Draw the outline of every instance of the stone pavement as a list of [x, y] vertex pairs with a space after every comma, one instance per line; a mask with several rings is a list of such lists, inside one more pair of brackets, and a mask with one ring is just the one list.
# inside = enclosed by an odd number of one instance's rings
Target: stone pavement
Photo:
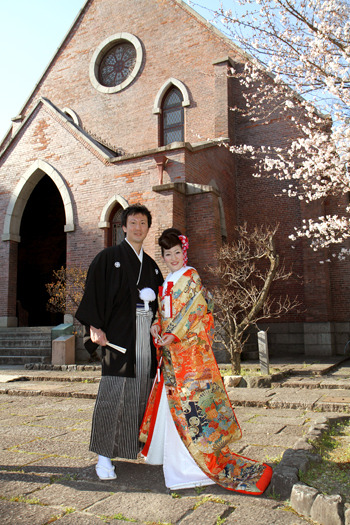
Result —
[[[349, 413], [350, 389], [350, 362], [338, 358], [320, 363], [271, 363], [280, 370], [271, 377], [271, 387], [226, 388], [243, 431], [243, 438], [236, 445], [236, 453], [272, 464], [276, 460], [282, 459], [274, 469], [274, 476], [270, 487], [262, 497], [252, 497], [234, 493], [217, 486], [168, 492], [164, 484], [162, 467], [145, 465], [142, 461], [114, 460], [118, 479], [110, 481], [100, 481], [93, 470], [97, 458], [88, 449], [92, 412], [100, 375], [99, 367], [91, 365], [52, 370], [31, 370], [20, 367], [0, 367], [0, 524], [5, 525], [86, 524], [120, 523], [190, 525], [296, 525], [314, 522], [305, 514], [305, 506], [298, 505], [299, 492], [292, 493], [293, 508], [286, 501], [298, 482], [298, 470], [305, 470], [310, 461], [310, 447], [307, 438], [314, 437], [326, 427], [330, 419], [346, 417]], [[324, 513], [314, 514], [323, 525], [350, 525], [350, 510], [332, 500]]]

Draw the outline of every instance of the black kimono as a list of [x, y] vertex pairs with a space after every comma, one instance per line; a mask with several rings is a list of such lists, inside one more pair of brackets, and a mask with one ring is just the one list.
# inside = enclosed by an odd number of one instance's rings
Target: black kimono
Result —
[[[84, 295], [75, 316], [82, 324], [88, 327], [93, 326], [106, 332], [108, 341], [128, 349], [125, 354], [112, 350], [108, 347], [103, 348], [102, 375], [116, 376], [135, 377], [136, 308], [137, 303], [143, 303], [139, 298], [139, 290], [145, 287], [152, 288], [156, 294], [163, 281], [162, 273], [155, 261], [144, 252], [143, 257], [142, 269], [138, 286], [137, 284], [140, 268], [140, 261], [129, 244], [125, 240], [118, 245], [108, 248], [99, 253], [91, 263], [87, 277]], [[154, 376], [156, 365], [155, 350], [150, 336], [152, 355], [152, 377]], [[88, 340], [84, 343], [86, 347], [90, 351], [98, 347]], [[157, 300], [150, 303], [154, 316], [157, 308]]]
[[[109, 342], [128, 349], [124, 354], [107, 346], [102, 349], [102, 375], [93, 415], [90, 450], [106, 457], [119, 457], [136, 459], [139, 449], [138, 433], [151, 387], [151, 381], [156, 369], [156, 355], [149, 329], [157, 307], [157, 300], [150, 303], [151, 312], [137, 310], [137, 305], [144, 302], [139, 299], [139, 291], [143, 288], [152, 288], [156, 294], [163, 281], [162, 274], [155, 261], [144, 252], [142, 264], [129, 243], [124, 240], [120, 245], [103, 250], [95, 258], [89, 267], [84, 295], [75, 317], [88, 328], [92, 326], [105, 332]], [[98, 346], [87, 339], [85, 346], [90, 351]]]

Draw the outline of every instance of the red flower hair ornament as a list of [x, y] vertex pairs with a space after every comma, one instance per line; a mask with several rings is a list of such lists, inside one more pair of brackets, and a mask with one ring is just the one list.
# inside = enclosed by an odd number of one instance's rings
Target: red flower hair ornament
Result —
[[184, 259], [184, 266], [186, 266], [188, 261], [187, 251], [189, 247], [189, 243], [188, 238], [184, 235], [180, 235], [178, 236], [181, 242]]

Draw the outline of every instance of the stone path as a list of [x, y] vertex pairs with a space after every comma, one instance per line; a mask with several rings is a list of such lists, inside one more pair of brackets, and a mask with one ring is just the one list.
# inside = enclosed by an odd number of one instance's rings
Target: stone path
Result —
[[[299, 506], [299, 513], [285, 503], [282, 491], [290, 492], [298, 480], [297, 469], [306, 468], [309, 451], [306, 437], [313, 434], [331, 418], [345, 417], [348, 405], [350, 369], [345, 362], [341, 368], [319, 377], [310, 372], [308, 376], [289, 376], [272, 388], [235, 388], [228, 391], [244, 434], [235, 451], [245, 456], [270, 463], [283, 458], [275, 469], [273, 481], [268, 491], [261, 497], [252, 497], [233, 493], [215, 485], [202, 489], [181, 490], [170, 494], [164, 485], [162, 467], [150, 466], [140, 461], [115, 460], [118, 479], [108, 482], [98, 480], [94, 470], [95, 455], [88, 451], [88, 446], [92, 412], [99, 379], [99, 370], [34, 370], [0, 368], [0, 523], [6, 525], [21, 523], [32, 525], [57, 524], [86, 524], [121, 523], [183, 525], [273, 525], [299, 525], [313, 522], [303, 514], [305, 506]], [[328, 500], [325, 511], [318, 515], [320, 524], [329, 511], [332, 521], [323, 525], [350, 525], [349, 510]], [[307, 382], [321, 377], [327, 382], [327, 389], [320, 386], [306, 387]], [[336, 381], [342, 388], [330, 387]], [[327, 363], [320, 368], [327, 373]], [[297, 386], [291, 382], [298, 378]], [[296, 508], [298, 498], [294, 496]]]

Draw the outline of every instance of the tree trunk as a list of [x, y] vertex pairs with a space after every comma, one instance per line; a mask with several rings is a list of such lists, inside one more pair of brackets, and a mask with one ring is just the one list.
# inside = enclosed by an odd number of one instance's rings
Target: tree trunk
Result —
[[230, 354], [230, 358], [232, 367], [233, 374], [236, 375], [240, 375], [241, 369], [241, 353], [237, 347], [234, 352], [233, 350]]

